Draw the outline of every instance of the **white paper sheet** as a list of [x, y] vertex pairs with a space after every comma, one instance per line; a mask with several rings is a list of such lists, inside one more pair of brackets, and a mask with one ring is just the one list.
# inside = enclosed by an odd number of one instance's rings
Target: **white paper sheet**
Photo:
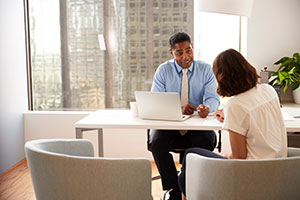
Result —
[[281, 110], [284, 121], [291, 120], [295, 120], [295, 118], [293, 116], [286, 112], [282, 110]]

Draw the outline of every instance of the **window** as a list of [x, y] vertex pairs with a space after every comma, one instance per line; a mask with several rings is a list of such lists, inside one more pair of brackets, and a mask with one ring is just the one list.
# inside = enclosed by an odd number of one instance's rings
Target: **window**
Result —
[[169, 51], [168, 41], [171, 34], [180, 31], [184, 31], [190, 34], [193, 38], [195, 50], [195, 59], [201, 59], [211, 64], [215, 56], [221, 51], [228, 48], [238, 48], [238, 17], [234, 16], [206, 13], [190, 13], [193, 8], [193, 0], [150, 1], [138, 0], [91, 0], [87, 1], [79, 0], [26, 0], [29, 12], [29, 30], [28, 34], [30, 43], [31, 87], [31, 110], [91, 110], [109, 108], [124, 108], [129, 107], [129, 103], [135, 99], [134, 90], [150, 90], [154, 73], [159, 64], [171, 58]]
[[171, 58], [167, 52], [169, 48], [166, 44], [171, 34], [179, 30], [193, 33], [193, 22], [188, 22], [182, 16], [192, 15], [188, 10], [193, 4], [191, 0], [184, 0], [182, 4], [175, 0], [173, 4], [168, 1], [120, 0], [91, 0], [87, 1], [79, 0], [26, 0], [29, 12], [29, 24], [31, 72], [32, 104], [32, 110], [90, 110], [108, 108], [125, 108], [129, 106], [129, 102], [134, 100], [134, 90], [149, 90], [154, 73], [159, 64]]
[[199, 59], [204, 61], [212, 65], [214, 58], [221, 52], [229, 48], [233, 48], [234, 49], [239, 50], [239, 16], [228, 15], [224, 14], [211, 13], [199, 12], [195, 12], [195, 23], [197, 20], [197, 24], [195, 24], [194, 37], [195, 59]]

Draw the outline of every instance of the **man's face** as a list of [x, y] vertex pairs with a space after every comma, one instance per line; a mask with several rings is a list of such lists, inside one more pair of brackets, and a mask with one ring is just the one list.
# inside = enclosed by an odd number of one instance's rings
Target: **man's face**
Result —
[[177, 64], [184, 68], [189, 68], [191, 65], [193, 61], [193, 48], [192, 44], [187, 41], [186, 41], [184, 42], [183, 42], [175, 44], [175, 49], [170, 49], [170, 52], [171, 54], [174, 58], [176, 60]]

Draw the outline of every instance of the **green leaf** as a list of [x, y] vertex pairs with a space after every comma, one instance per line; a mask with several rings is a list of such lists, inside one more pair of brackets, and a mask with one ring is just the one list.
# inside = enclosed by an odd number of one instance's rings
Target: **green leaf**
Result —
[[278, 75], [277, 74], [272, 76], [269, 78], [269, 83], [273, 81], [278, 78]]
[[278, 74], [277, 72], [271, 72], [271, 76], [274, 76]]
[[284, 71], [279, 72], [281, 73], [281, 75], [285, 77], [285, 78], [289, 76], [289, 70], [288, 72]]
[[299, 53], [294, 53], [293, 56], [293, 58], [297, 60], [298, 59], [299, 61], [300, 57]]
[[282, 63], [277, 71], [289, 71], [291, 67], [295, 65], [292, 60], [287, 60]]
[[279, 81], [282, 82], [285, 78], [283, 74], [281, 73], [283, 72], [278, 72]]
[[282, 85], [277, 78], [273, 83], [272, 85], [274, 86], [278, 86], [278, 84], [281, 88]]
[[283, 66], [287, 66], [293, 62], [293, 61], [289, 59], [285, 61], [281, 64], [281, 68]]
[[285, 93], [288, 87], [289, 86], [285, 86], [283, 90], [284, 94]]
[[283, 87], [283, 90], [285, 93], [289, 86], [293, 90], [300, 87], [300, 55], [297, 51], [296, 53], [294, 53], [292, 57], [282, 57], [282, 58], [273, 64], [278, 65], [279, 65], [278, 70], [272, 73], [271, 72], [271, 77], [269, 79], [269, 83], [273, 85], [274, 86], [278, 86]]
[[297, 82], [297, 80], [292, 74], [290, 77], [291, 82]]
[[284, 62], [290, 58], [288, 57], [284, 57], [282, 58], [273, 64], [277, 65]]
[[286, 81], [283, 91], [285, 93], [288, 88], [289, 84], [290, 86], [289, 81]]
[[296, 68], [295, 66], [287, 73], [292, 74], [295, 72]]
[[293, 86], [292, 84], [292, 90], [294, 90], [296, 89], [300, 86], [300, 82], [298, 82], [299, 83], [295, 83]]

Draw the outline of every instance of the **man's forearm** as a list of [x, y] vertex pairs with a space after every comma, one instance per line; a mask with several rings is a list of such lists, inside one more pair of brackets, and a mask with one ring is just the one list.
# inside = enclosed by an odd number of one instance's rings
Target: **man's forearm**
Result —
[[219, 107], [220, 103], [219, 99], [213, 98], [208, 98], [210, 99], [206, 99], [204, 104], [202, 104], [209, 107], [209, 111], [210, 113], [215, 111]]

